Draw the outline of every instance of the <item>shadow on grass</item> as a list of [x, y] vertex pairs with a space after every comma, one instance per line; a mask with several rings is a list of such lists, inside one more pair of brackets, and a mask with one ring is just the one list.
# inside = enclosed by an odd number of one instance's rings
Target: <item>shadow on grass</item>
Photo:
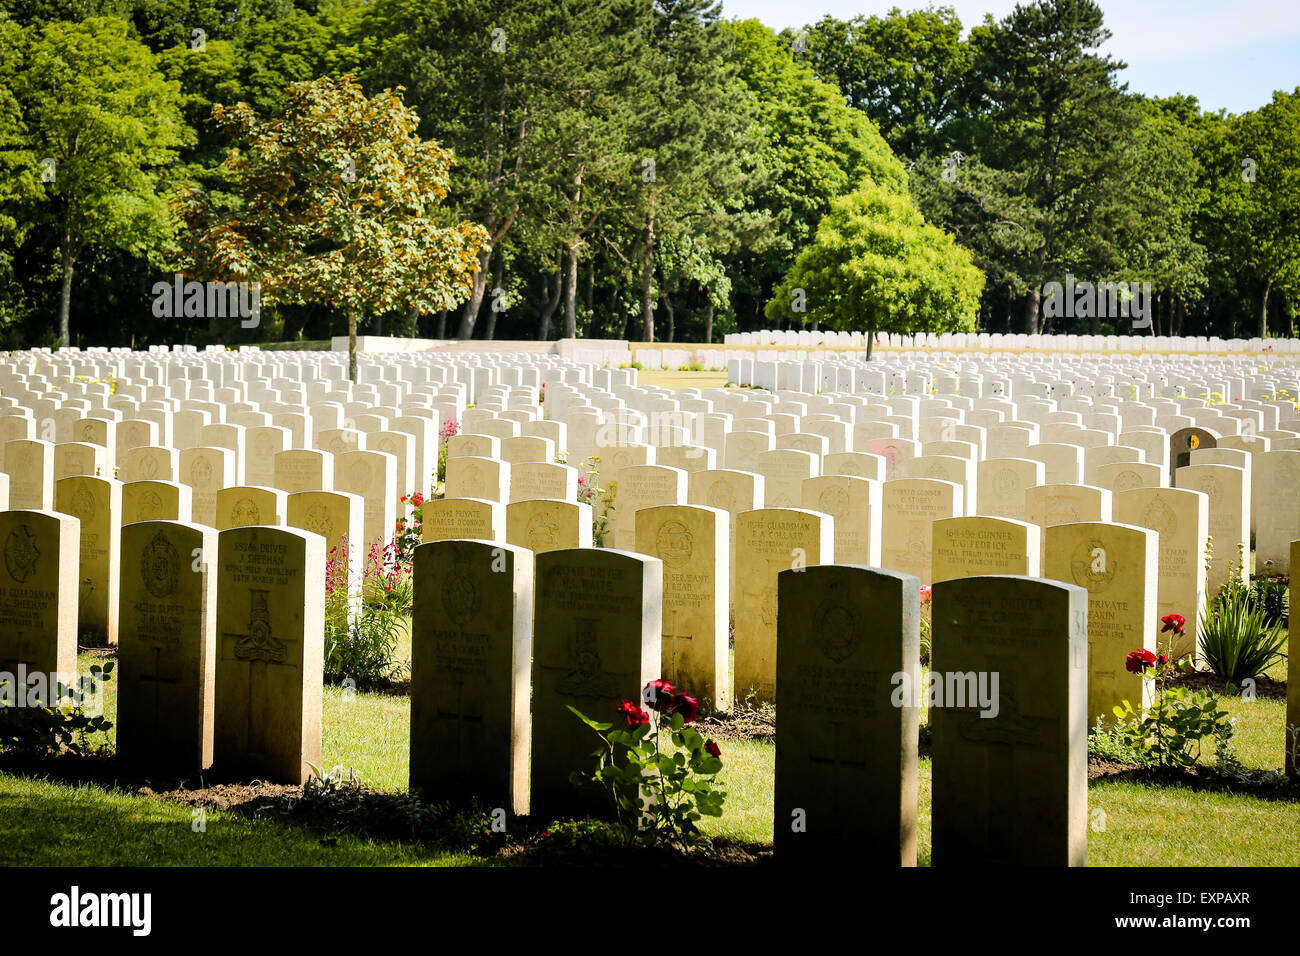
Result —
[[[33, 858], [9, 858], [8, 863], [136, 865], [351, 865], [420, 864], [496, 866], [749, 866], [771, 860], [771, 847], [719, 839], [695, 847], [626, 845], [612, 826], [602, 820], [534, 820], [526, 816], [495, 821], [490, 808], [429, 802], [408, 794], [371, 791], [352, 778], [303, 787], [254, 781], [217, 781], [209, 775], [140, 774], [111, 755], [36, 757], [0, 753], [0, 774], [9, 774], [10, 786], [0, 776], [0, 807], [8, 805], [5, 823], [0, 821], [0, 845], [38, 847]], [[103, 859], [61, 851], [68, 834], [96, 834], [104, 840]], [[211, 839], [190, 838], [194, 821], [202, 821]]]

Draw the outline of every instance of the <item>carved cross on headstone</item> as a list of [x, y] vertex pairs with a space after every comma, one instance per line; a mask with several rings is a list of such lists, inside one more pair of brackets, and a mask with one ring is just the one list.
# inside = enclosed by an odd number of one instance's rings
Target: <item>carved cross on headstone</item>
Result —
[[1008, 785], [1014, 780], [1018, 755], [1024, 751], [1049, 748], [1058, 731], [1059, 717], [1033, 717], [1022, 712], [1014, 680], [1015, 658], [992, 655], [987, 658], [990, 670], [999, 672], [999, 695], [997, 717], [981, 717], [978, 703], [962, 710], [957, 717], [959, 734], [963, 740], [983, 747], [988, 755], [988, 771], [985, 775], [984, 784], [988, 848], [1011, 847], [1017, 838], [1016, 827], [1023, 822], [1018, 814], [998, 809], [999, 802], [1005, 803]]
[[[828, 768], [830, 773], [830, 806], [835, 817], [853, 812], [852, 792], [854, 787], [854, 772], [865, 772], [867, 765], [865, 757], [846, 757], [846, 753], [860, 751], [862, 735], [859, 731], [856, 737], [849, 737], [846, 746], [846, 736], [842, 731], [847, 725], [841, 721], [829, 723], [830, 729], [831, 753], [819, 755], [810, 749], [808, 761], [819, 768]], [[841, 770], [849, 771], [848, 780], [841, 778]], [[826, 823], [833, 825], [833, 820]]]
[[152, 683], [154, 692], [153, 719], [152, 736], [156, 741], [160, 728], [160, 715], [162, 700], [162, 684], [175, 686], [178, 682], [176, 677], [164, 677], [162, 663], [162, 647], [155, 645], [153, 649], [153, 674], [142, 674], [138, 679], [143, 683]]
[[454, 710], [437, 709], [436, 715], [439, 720], [455, 720], [456, 756], [456, 766], [464, 767], [465, 743], [465, 722], [467, 721], [476, 726], [476, 731], [481, 731], [484, 718], [480, 708], [478, 713], [466, 713], [463, 697], [464, 685], [464, 679], [456, 682], [456, 704]]
[[686, 634], [680, 635], [663, 634], [664, 648], [667, 652], [668, 662], [664, 677], [671, 682], [679, 682], [680, 678], [681, 658], [688, 652], [688, 647], [685, 643], [693, 640], [693, 635]]
[[[266, 754], [266, 734], [270, 710], [270, 696], [268, 682], [268, 666], [285, 664], [288, 657], [288, 644], [271, 636], [268, 590], [250, 589], [250, 617], [247, 634], [225, 633], [222, 638], [226, 641], [226, 659], [248, 663], [248, 678], [247, 745], [249, 753], [260, 756]], [[261, 700], [260, 714], [255, 703]]]

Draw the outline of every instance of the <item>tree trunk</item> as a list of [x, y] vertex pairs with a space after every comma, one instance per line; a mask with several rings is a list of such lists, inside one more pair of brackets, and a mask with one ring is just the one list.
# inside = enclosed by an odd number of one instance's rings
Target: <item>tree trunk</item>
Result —
[[412, 337], [419, 337], [419, 329], [420, 311], [418, 307], [412, 306], [408, 313], [408, 334]]
[[573, 238], [569, 244], [564, 296], [565, 300], [565, 311], [564, 338], [576, 338], [576, 310], [578, 275], [579, 249], [579, 239]]
[[[539, 320], [538, 337], [539, 342], [549, 340], [550, 335], [552, 318], [560, 302], [563, 285], [563, 278], [560, 271], [562, 264], [562, 254], [556, 253], [556, 268], [553, 291], [548, 294], [548, 300], [543, 309]], [[549, 276], [547, 280], [548, 286], [550, 281]]]
[[667, 325], [666, 334], [664, 341], [668, 343], [674, 342], [675, 330], [675, 316], [672, 308], [670, 296], [666, 291], [663, 296], [663, 303], [665, 308], [667, 319]]
[[641, 269], [642, 313], [643, 327], [643, 342], [654, 342], [655, 326], [653, 300], [654, 240], [655, 241], [653, 212], [649, 217], [646, 226]]
[[[1269, 297], [1271, 289], [1271, 280], [1266, 282], [1262, 293], [1259, 314], [1259, 327], [1258, 338], [1266, 338], [1268, 325], [1267, 320], [1267, 312]], [[71, 280], [65, 279], [66, 282]]]
[[1041, 297], [1041, 287], [1036, 286], [1028, 290], [1025, 295], [1022, 315], [1024, 333], [1030, 335], [1037, 334], [1039, 330], [1038, 316]]
[[65, 348], [70, 345], [70, 301], [74, 268], [74, 253], [72, 249], [71, 228], [65, 228], [62, 245], [62, 281], [60, 307], [60, 346]]
[[356, 383], [358, 379], [357, 344], [358, 312], [354, 308], [347, 311], [349, 347], [349, 359], [348, 372], [350, 381]]
[[492, 300], [489, 304], [485, 333], [484, 338], [490, 340], [494, 338], [498, 313], [498, 302], [496, 296], [497, 289], [503, 289], [504, 269], [504, 255], [498, 255], [493, 281]]
[[384, 313], [381, 312], [376, 318], [375, 322], [375, 326], [373, 334], [377, 336], [380, 336], [384, 334]]
[[594, 257], [589, 263], [583, 297], [585, 310], [590, 314], [592, 310], [594, 284], [594, 275], [596, 270]]
[[446, 335], [446, 322], [448, 314], [448, 310], [444, 309], [439, 312], [437, 321], [436, 332], [436, 337], [440, 340], [445, 339]]
[[876, 330], [873, 328], [868, 330], [868, 340], [866, 356], [866, 361], [871, 361], [873, 356], [874, 342]]
[[462, 339], [472, 339], [474, 328], [483, 301], [487, 283], [487, 272], [490, 260], [491, 248], [486, 248], [478, 255], [478, 267], [474, 277], [474, 282], [471, 296], [463, 309], [457, 338]]
[[710, 298], [707, 304], [706, 310], [705, 339], [705, 344], [711, 344], [713, 327], [714, 311], [714, 305]]

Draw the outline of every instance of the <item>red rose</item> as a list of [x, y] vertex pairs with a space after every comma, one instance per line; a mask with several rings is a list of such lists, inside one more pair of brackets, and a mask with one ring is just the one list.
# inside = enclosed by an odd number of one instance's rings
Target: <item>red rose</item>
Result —
[[649, 715], [639, 707], [627, 700], [623, 698], [617, 712], [624, 717], [628, 724], [629, 728], [634, 729], [649, 722]]
[[1185, 616], [1174, 614], [1165, 616], [1161, 619], [1163, 624], [1162, 633], [1172, 630], [1177, 634], [1183, 635], [1185, 626]]
[[1169, 658], [1165, 655], [1162, 654], [1157, 657], [1157, 663], [1160, 665], [1164, 665], [1169, 663]]
[[710, 739], [704, 746], [705, 751], [711, 755], [720, 758], [721, 754], [720, 746]]
[[665, 712], [672, 709], [675, 692], [674, 686], [670, 683], [661, 679], [657, 679], [648, 683], [643, 692], [643, 699], [650, 708], [658, 712]]
[[683, 693], [675, 696], [672, 702], [672, 708], [674, 712], [681, 715], [686, 723], [694, 722], [699, 712], [699, 703], [697, 699]]
[[1140, 673], [1156, 662], [1156, 656], [1151, 652], [1143, 649], [1130, 652], [1126, 658], [1126, 668], [1129, 672], [1136, 673]]

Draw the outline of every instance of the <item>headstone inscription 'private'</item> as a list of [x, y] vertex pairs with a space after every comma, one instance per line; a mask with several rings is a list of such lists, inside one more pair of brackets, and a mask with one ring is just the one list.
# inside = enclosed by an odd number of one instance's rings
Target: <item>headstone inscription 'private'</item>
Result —
[[3, 568], [0, 572], [0, 669], [18, 677], [20, 664], [30, 674], [44, 674], [44, 692], [49, 691], [50, 674], [70, 685], [77, 670], [77, 579], [79, 556], [79, 521], [62, 513], [34, 510], [0, 511], [0, 550], [3, 554]]
[[1107, 726], [1114, 724], [1113, 708], [1127, 699], [1137, 711], [1150, 706], [1153, 698], [1150, 682], [1125, 668], [1127, 654], [1141, 648], [1156, 654], [1158, 534], [1144, 528], [1098, 521], [1051, 526], [1045, 533], [1044, 577], [1085, 588], [1088, 593], [1088, 725], [1100, 718]]
[[[1022, 577], [988, 576], [956, 579], [935, 583], [932, 674], [941, 677], [945, 693], [941, 706], [932, 705], [933, 773], [933, 861], [935, 866], [1084, 866], [1087, 858], [1087, 751], [1088, 595], [1078, 586]], [[990, 706], [970, 697], [984, 675], [991, 691], [995, 674], [997, 695], [989, 695]], [[1048, 530], [1049, 541], [1061, 528]]]
[[78, 581], [78, 637], [89, 636], [109, 644], [116, 644], [118, 638], [119, 560], [122, 496], [122, 484], [116, 480], [85, 476], [73, 476], [56, 482], [56, 510], [80, 520], [80, 534]]
[[219, 532], [217, 563], [217, 644], [214, 767], [219, 773], [300, 785], [309, 777], [309, 764], [320, 765], [324, 619], [325, 547], [321, 536], [295, 529], [254, 526]]
[[934, 522], [932, 573], [935, 582], [980, 575], [1004, 575], [1037, 576], [1041, 567], [1041, 530], [1035, 525], [1015, 520], [977, 516], [941, 519]]
[[1155, 487], [1133, 489], [1118, 493], [1115, 498], [1115, 518], [1120, 523], [1151, 529], [1159, 534], [1159, 561], [1157, 583], [1157, 618], [1175, 614], [1183, 616], [1186, 622], [1184, 635], [1158, 634], [1157, 641], [1161, 648], [1172, 646], [1174, 660], [1190, 655], [1199, 658], [1201, 654], [1198, 630], [1200, 610], [1205, 600], [1206, 575], [1205, 558], [1208, 542], [1208, 496], [1198, 491]]
[[575, 792], [569, 774], [590, 767], [595, 744], [592, 730], [569, 711], [570, 705], [596, 721], [619, 721], [618, 704], [623, 697], [636, 703], [643, 687], [658, 676], [661, 663], [662, 563], [656, 558], [609, 549], [555, 550], [536, 556], [533, 685], [533, 747], [531, 767], [530, 814], [535, 815], [551, 812], [607, 812], [607, 796], [591, 788]]
[[501, 502], [469, 498], [449, 498], [427, 500], [423, 506], [422, 541], [427, 542], [455, 539], [472, 539], [502, 542], [506, 540], [505, 515], [506, 506]]
[[737, 700], [744, 701], [751, 697], [758, 702], [773, 702], [776, 697], [777, 586], [779, 572], [831, 562], [834, 549], [834, 520], [828, 515], [808, 510], [763, 508], [737, 515], [737, 559], [736, 578], [738, 590], [735, 600], [734, 688]]
[[144, 521], [123, 527], [121, 553], [126, 572], [123, 576], [119, 616], [117, 750], [127, 763], [190, 772], [206, 769], [212, 763], [213, 749], [216, 661], [216, 576], [212, 562], [217, 552], [217, 532], [204, 526], [167, 521]]
[[661, 677], [698, 699], [707, 713], [728, 712], [731, 708], [728, 651], [729, 615], [729, 576], [727, 562], [730, 514], [719, 509], [686, 505], [666, 505], [640, 509], [636, 516], [636, 551], [660, 559], [663, 569], [662, 646]]
[[919, 581], [913, 576], [865, 567], [828, 565], [780, 572], [777, 673], [783, 712], [793, 715], [784, 726], [776, 754], [774, 816], [775, 847], [778, 858], [811, 861], [838, 858], [848, 846], [868, 866], [916, 865], [918, 778], [918, 707], [915, 699], [894, 705], [895, 675], [905, 674], [914, 688], [919, 680]]
[[414, 602], [412, 642], [410, 773], [411, 787], [434, 798], [463, 804], [477, 798], [487, 806], [509, 808], [512, 814], [527, 814], [530, 717], [530, 667], [532, 651], [532, 552], [510, 545], [480, 541], [446, 540], [416, 546], [414, 562]]

